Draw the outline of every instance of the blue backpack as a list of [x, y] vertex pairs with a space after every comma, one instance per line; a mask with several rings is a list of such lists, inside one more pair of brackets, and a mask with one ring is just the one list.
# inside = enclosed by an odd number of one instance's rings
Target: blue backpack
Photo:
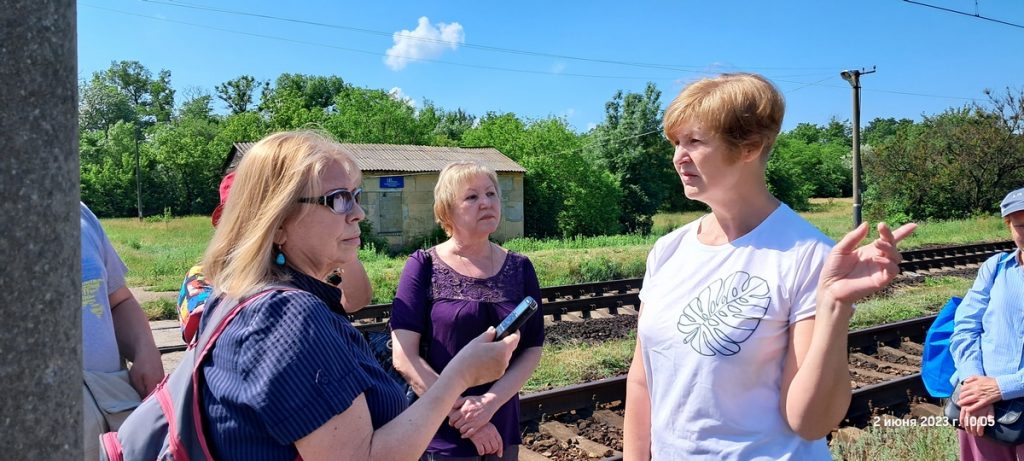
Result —
[[921, 370], [921, 376], [927, 391], [932, 397], [941, 398], [947, 398], [952, 394], [953, 386], [950, 381], [956, 370], [950, 349], [950, 338], [953, 332], [956, 309], [963, 299], [958, 297], [952, 297], [941, 309], [932, 325], [927, 332], [923, 350]]
[[[956, 373], [956, 369], [950, 349], [950, 341], [954, 328], [956, 310], [963, 299], [958, 297], [952, 297], [942, 308], [927, 331], [923, 348], [921, 377], [927, 391], [934, 398], [949, 398], [955, 389], [951, 379]], [[1007, 253], [1001, 253], [992, 257], [998, 260], [993, 273], [991, 286], [994, 282], [1001, 266], [1002, 259]]]

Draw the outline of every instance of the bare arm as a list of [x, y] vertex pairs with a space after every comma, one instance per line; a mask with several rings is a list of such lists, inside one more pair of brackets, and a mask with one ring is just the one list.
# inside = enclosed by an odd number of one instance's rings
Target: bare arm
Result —
[[[631, 365], [627, 377], [626, 401], [623, 443], [623, 459], [627, 461], [649, 460], [651, 456], [650, 448], [651, 444], [651, 406], [642, 353], [641, 342], [638, 336]], [[641, 303], [641, 313], [644, 308]]]
[[500, 407], [510, 400], [513, 396], [517, 395], [538, 365], [542, 355], [542, 347], [531, 347], [523, 351], [510, 365], [504, 375], [491, 385], [487, 392], [479, 396], [471, 396], [464, 399], [459, 409], [455, 409], [450, 415], [450, 424], [461, 431], [464, 437], [470, 437], [490, 420]]
[[813, 440], [826, 436], [844, 417], [851, 399], [851, 390], [847, 356], [847, 338], [849, 319], [852, 314], [852, 305], [829, 305], [829, 300], [822, 300], [818, 303], [816, 316], [796, 323], [789, 327], [789, 349], [785, 359], [780, 400], [780, 409], [790, 428], [804, 439]]
[[846, 235], [832, 250], [824, 262], [818, 282], [815, 317], [791, 324], [789, 331], [789, 350], [785, 360], [780, 399], [780, 410], [784, 419], [797, 434], [806, 439], [811, 440], [824, 437], [840, 422], [849, 406], [851, 392], [846, 354], [848, 325], [853, 313], [852, 305], [856, 301], [883, 288], [898, 274], [901, 257], [896, 248], [898, 242], [913, 232], [916, 224], [907, 224], [892, 232], [884, 223], [878, 223], [879, 239], [860, 247], [855, 247], [868, 233], [867, 225], [863, 224]]
[[110, 304], [115, 335], [120, 353], [126, 359], [132, 363], [129, 373], [131, 383], [140, 396], [144, 397], [149, 394], [164, 377], [164, 371], [160, 355], [154, 340], [145, 314], [127, 286], [121, 287], [110, 294], [108, 298]]
[[416, 394], [422, 396], [438, 380], [439, 374], [419, 355], [421, 337], [420, 333], [408, 330], [398, 329], [391, 332], [393, 351], [393, 364], [396, 369], [410, 385]]
[[346, 312], [351, 313], [358, 311], [365, 307], [371, 302], [373, 295], [373, 291], [368, 276], [364, 267], [360, 261], [357, 259], [340, 267], [342, 282], [340, 287], [342, 291], [341, 303]]
[[364, 396], [360, 395], [347, 410], [335, 416], [309, 435], [297, 441], [295, 445], [304, 460], [311, 461], [344, 459], [379, 460], [401, 460], [418, 459], [435, 433], [422, 428], [440, 426], [461, 392], [470, 386], [496, 379], [502, 374], [520, 337], [515, 333], [499, 342], [491, 342], [495, 333], [491, 328], [461, 351], [430, 388], [410, 408], [376, 431], [372, 429], [369, 409]]

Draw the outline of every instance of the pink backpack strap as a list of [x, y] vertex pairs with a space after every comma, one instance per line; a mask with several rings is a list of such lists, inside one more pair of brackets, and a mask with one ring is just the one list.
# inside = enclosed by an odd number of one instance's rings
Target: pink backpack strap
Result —
[[203, 380], [201, 366], [212, 350], [216, 342], [229, 325], [245, 307], [275, 292], [297, 291], [294, 287], [276, 286], [262, 291], [249, 297], [242, 302], [225, 311], [223, 304], [219, 304], [213, 312], [208, 311], [203, 315], [213, 315], [206, 326], [206, 331], [201, 332], [195, 348], [191, 384], [186, 401], [173, 402], [178, 426], [176, 430], [169, 428], [171, 439], [170, 448], [175, 460], [185, 461], [192, 460], [210, 460], [214, 459], [210, 451], [202, 421], [202, 412], [200, 408], [201, 384]]

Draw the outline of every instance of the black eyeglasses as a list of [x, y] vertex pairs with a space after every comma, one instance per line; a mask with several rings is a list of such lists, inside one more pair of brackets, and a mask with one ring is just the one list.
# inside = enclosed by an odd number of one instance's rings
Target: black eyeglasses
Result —
[[350, 214], [358, 204], [363, 190], [357, 187], [353, 192], [343, 188], [330, 191], [323, 196], [317, 197], [302, 197], [297, 200], [301, 203], [309, 203], [320, 204], [326, 206], [335, 214], [344, 215]]

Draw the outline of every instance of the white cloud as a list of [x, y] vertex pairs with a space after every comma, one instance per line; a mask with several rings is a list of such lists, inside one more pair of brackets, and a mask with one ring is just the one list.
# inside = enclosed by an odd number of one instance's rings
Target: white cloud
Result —
[[570, 118], [574, 116], [576, 111], [574, 108], [568, 108], [563, 112], [563, 116], [566, 118]]
[[416, 109], [416, 104], [415, 100], [404, 93], [400, 87], [394, 87], [388, 91], [389, 96], [391, 96], [394, 100], [402, 102], [411, 107]]
[[463, 27], [458, 23], [439, 23], [432, 25], [426, 16], [419, 18], [417, 27], [412, 31], [402, 30], [393, 34], [394, 45], [386, 51], [385, 63], [391, 69], [397, 71], [402, 69], [411, 61], [419, 59], [426, 59], [437, 58], [447, 49], [456, 50], [460, 44], [465, 42]]
[[551, 68], [551, 72], [556, 74], [560, 74], [565, 71], [567, 66], [564, 62], [557, 62], [553, 64]]
[[598, 126], [598, 124], [594, 122], [588, 122], [586, 126], [588, 128], [586, 128], [588, 132], [594, 129]]

